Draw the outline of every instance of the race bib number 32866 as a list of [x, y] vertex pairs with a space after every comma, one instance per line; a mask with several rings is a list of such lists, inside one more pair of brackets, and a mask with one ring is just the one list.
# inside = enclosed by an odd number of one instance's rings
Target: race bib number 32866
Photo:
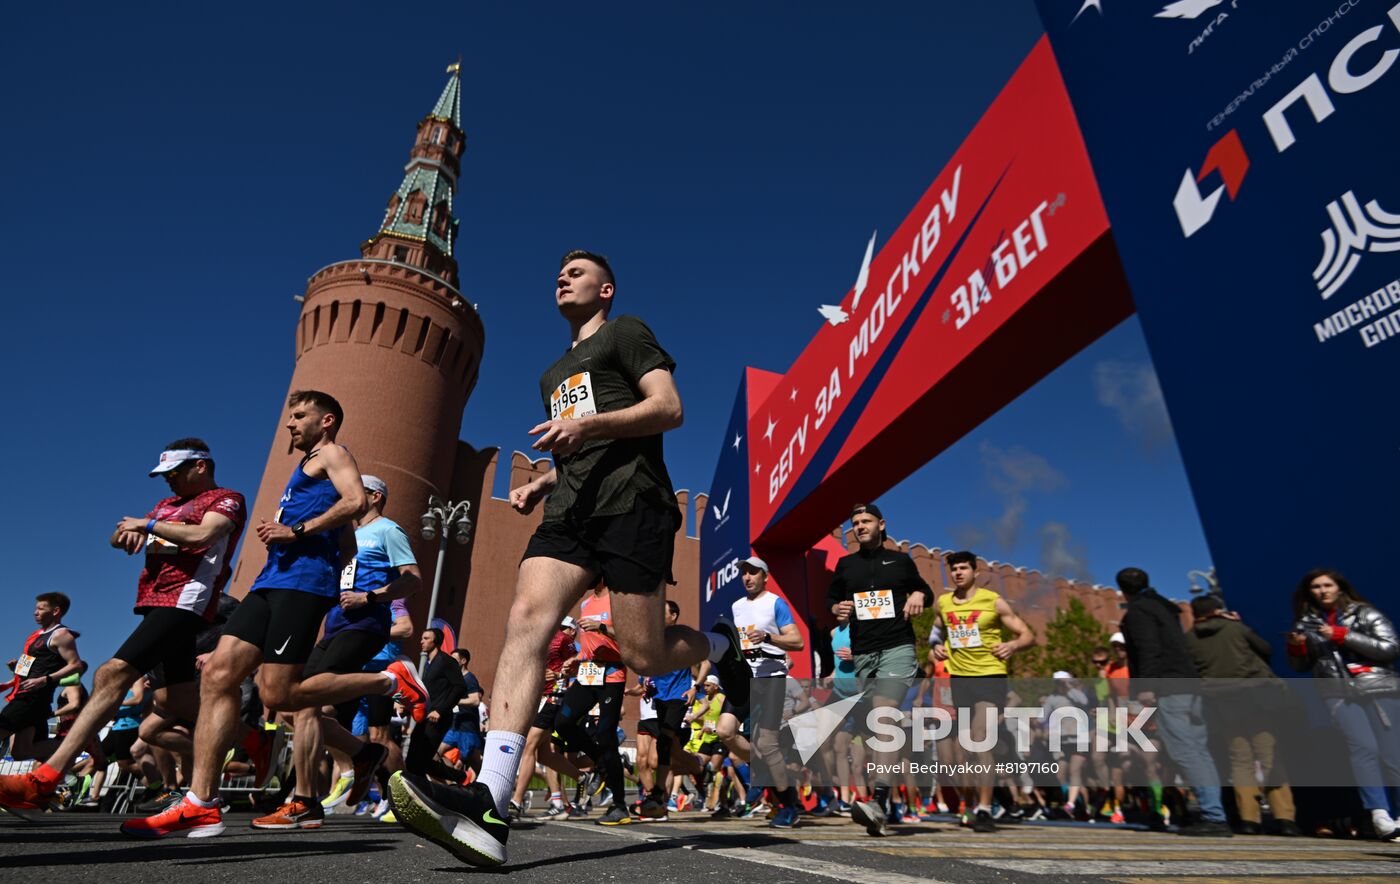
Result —
[[551, 419], [571, 419], [589, 416], [597, 413], [596, 402], [590, 372], [585, 371], [571, 376], [551, 391]]

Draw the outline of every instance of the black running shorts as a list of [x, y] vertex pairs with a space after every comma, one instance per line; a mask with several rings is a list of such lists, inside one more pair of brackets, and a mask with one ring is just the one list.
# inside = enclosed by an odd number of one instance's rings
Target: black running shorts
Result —
[[539, 728], [547, 733], [553, 733], [560, 706], [557, 696], [551, 696], [545, 700], [537, 712], [532, 727]]
[[303, 678], [322, 673], [358, 674], [363, 672], [363, 667], [379, 653], [386, 641], [385, 637], [374, 632], [361, 629], [346, 629], [316, 644], [311, 653], [303, 672]]
[[35, 728], [35, 738], [42, 740], [48, 737], [47, 722], [52, 712], [50, 705], [52, 690], [39, 690], [18, 695], [0, 710], [0, 731], [15, 734], [30, 726]]
[[1004, 675], [968, 676], [950, 675], [950, 683], [952, 704], [955, 709], [966, 708], [970, 710], [982, 703], [988, 703], [999, 709], [1005, 706], [1008, 692], [1008, 678]]
[[292, 589], [258, 589], [247, 595], [225, 625], [223, 635], [237, 638], [259, 648], [265, 663], [284, 664], [305, 664], [309, 658], [325, 615], [336, 602], [335, 598]]
[[161, 687], [195, 681], [196, 676], [195, 657], [195, 637], [207, 626], [207, 621], [199, 615], [175, 608], [154, 607], [144, 609], [143, 619], [112, 657], [126, 662], [143, 675], [161, 667]]
[[542, 522], [531, 538], [522, 559], [544, 557], [575, 564], [601, 576], [611, 591], [626, 593], [654, 593], [665, 584], [675, 582], [671, 572], [676, 527], [673, 512], [639, 500], [632, 510], [625, 514], [576, 520]]

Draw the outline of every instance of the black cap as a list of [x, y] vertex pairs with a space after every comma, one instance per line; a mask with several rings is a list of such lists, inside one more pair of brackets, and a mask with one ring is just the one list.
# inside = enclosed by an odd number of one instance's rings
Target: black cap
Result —
[[851, 518], [863, 513], [871, 514], [880, 520], [884, 519], [883, 515], [878, 506], [871, 504], [861, 504], [854, 507], [851, 513]]

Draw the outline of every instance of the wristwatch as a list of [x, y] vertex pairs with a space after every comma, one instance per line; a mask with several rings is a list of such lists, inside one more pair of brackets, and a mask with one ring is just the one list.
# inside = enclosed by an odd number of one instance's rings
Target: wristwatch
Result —
[[303, 538], [305, 533], [305, 522], [299, 522], [290, 527], [294, 535], [298, 540]]

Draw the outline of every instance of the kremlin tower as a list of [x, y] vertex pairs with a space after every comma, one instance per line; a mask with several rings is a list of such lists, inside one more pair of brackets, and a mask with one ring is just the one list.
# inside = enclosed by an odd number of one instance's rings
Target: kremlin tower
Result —
[[[477, 379], [484, 346], [484, 328], [472, 302], [460, 292], [454, 248], [458, 227], [452, 209], [465, 141], [461, 123], [460, 64], [448, 67], [450, 77], [432, 111], [420, 121], [401, 184], [391, 196], [379, 230], [361, 246], [361, 258], [330, 264], [310, 277], [294, 337], [295, 366], [288, 390], [319, 389], [336, 397], [346, 410], [345, 424], [337, 439], [353, 453], [362, 471], [384, 479], [391, 489], [385, 514], [403, 526], [413, 541], [426, 586], [431, 586], [437, 545], [418, 540], [418, 525], [430, 494], [449, 497], [459, 453], [458, 434], [465, 405]], [[279, 406], [272, 441], [249, 524], [272, 518], [287, 479], [301, 457], [287, 440], [285, 396]], [[237, 563], [230, 592], [242, 598], [266, 561], [265, 548], [250, 531]], [[424, 593], [414, 606], [427, 608]]]

